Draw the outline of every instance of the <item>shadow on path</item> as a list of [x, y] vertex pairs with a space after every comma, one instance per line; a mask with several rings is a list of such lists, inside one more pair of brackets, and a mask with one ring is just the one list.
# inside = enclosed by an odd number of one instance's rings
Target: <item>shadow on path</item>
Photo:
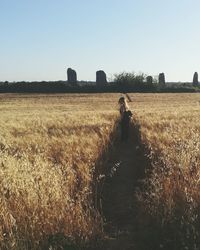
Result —
[[137, 230], [139, 225], [137, 223], [137, 204], [135, 194], [135, 192], [140, 185], [140, 181], [144, 176], [144, 171], [148, 163], [144, 156], [143, 150], [139, 147], [138, 133], [137, 129], [132, 125], [129, 141], [121, 143], [117, 137], [116, 141], [113, 146], [114, 150], [110, 156], [106, 168], [109, 172], [108, 177], [107, 177], [103, 186], [102, 197], [102, 211], [104, 218], [104, 228], [105, 238], [96, 249], [106, 249], [104, 250], [113, 249], [119, 250], [140, 249], [137, 240]]

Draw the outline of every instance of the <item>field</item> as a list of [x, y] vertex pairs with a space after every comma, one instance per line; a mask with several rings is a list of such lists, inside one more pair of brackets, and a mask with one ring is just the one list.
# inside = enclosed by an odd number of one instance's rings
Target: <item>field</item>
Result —
[[[0, 222], [0, 249], [61, 249], [63, 245], [75, 244], [81, 246], [95, 241], [104, 237], [103, 216], [98, 205], [98, 188], [101, 177], [105, 174], [106, 155], [109, 157], [109, 145], [118, 146], [118, 155], [126, 156], [118, 144], [112, 144], [115, 136], [120, 132], [115, 128], [119, 118], [117, 102], [120, 94], [90, 94], [30, 95], [1, 94], [0, 99], [0, 111], [1, 115], [0, 130]], [[136, 148], [140, 148], [144, 158], [148, 160], [151, 166], [140, 166], [147, 170], [136, 190], [131, 190], [133, 201], [137, 200], [137, 209], [133, 208], [138, 225], [139, 243], [141, 249], [160, 249], [199, 249], [200, 244], [199, 239], [200, 230], [199, 226], [200, 206], [199, 188], [200, 172], [199, 168], [200, 156], [199, 148], [200, 140], [200, 94], [129, 94], [132, 100], [129, 104], [134, 114], [133, 125], [136, 135], [140, 140], [132, 146]], [[134, 161], [126, 161], [131, 167], [136, 168]], [[139, 163], [144, 165], [145, 161]]]
[[0, 192], [0, 218], [1, 222], [0, 229], [1, 248], [14, 249], [28, 249], [29, 245], [34, 249], [43, 248], [50, 238], [66, 236], [68, 241], [86, 241], [95, 237], [101, 233], [101, 218], [92, 203], [93, 199], [94, 179], [95, 166], [97, 159], [108, 143], [110, 134], [117, 117], [116, 104], [108, 101], [106, 96], [78, 96], [74, 95], [58, 96], [29, 96], [1, 95], [0, 100], [1, 119], [0, 126], [0, 157], [1, 161], [0, 178], [1, 183]]
[[199, 194], [200, 180], [200, 94], [161, 94], [159, 95], [142, 95], [142, 97], [137, 96], [132, 98], [135, 102], [131, 107], [136, 110], [135, 124], [139, 123], [142, 144], [146, 146], [146, 151], [151, 161], [152, 167], [147, 173], [143, 190], [139, 192], [138, 197], [143, 226], [146, 230], [143, 235], [149, 244], [149, 248], [155, 249], [159, 248], [166, 249], [200, 249], [200, 228], [199, 224], [200, 208], [200, 194]]

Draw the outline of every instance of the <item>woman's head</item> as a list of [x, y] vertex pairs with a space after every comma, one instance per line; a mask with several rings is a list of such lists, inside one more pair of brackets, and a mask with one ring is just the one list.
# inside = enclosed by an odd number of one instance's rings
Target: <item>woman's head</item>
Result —
[[124, 111], [130, 110], [129, 109], [129, 107], [126, 101], [126, 98], [124, 97], [120, 97], [118, 101], [118, 102], [120, 106], [120, 110], [122, 107]]
[[120, 97], [118, 101], [119, 104], [121, 105], [126, 103], [125, 97]]

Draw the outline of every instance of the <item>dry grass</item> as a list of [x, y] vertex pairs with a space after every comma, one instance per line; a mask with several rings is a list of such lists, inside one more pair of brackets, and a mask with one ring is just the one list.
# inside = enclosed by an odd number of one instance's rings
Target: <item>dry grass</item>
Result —
[[78, 242], [91, 240], [101, 233], [101, 218], [93, 203], [93, 185], [95, 169], [95, 164], [99, 156], [109, 142], [110, 134], [113, 129], [114, 122], [117, 118], [116, 105], [107, 95], [47, 95], [28, 96], [22, 95], [0, 95], [0, 111], [1, 115], [0, 130], [0, 203], [0, 249], [44, 249], [52, 237], [65, 237], [69, 242], [74, 241]]
[[[150, 229], [151, 243], [154, 239], [158, 243], [162, 249], [199, 249], [200, 245], [200, 228], [199, 224], [200, 212], [200, 195], [199, 191], [200, 185], [200, 94], [159, 94], [152, 95], [148, 94], [146, 95], [131, 95], [136, 103], [132, 105], [135, 110], [136, 115], [135, 120], [140, 123], [141, 138], [142, 142], [148, 147], [149, 157], [152, 161], [153, 167], [147, 177], [143, 191], [138, 194], [138, 197], [142, 212], [142, 221], [146, 220], [143, 227], [147, 227], [148, 222], [151, 223]], [[155, 235], [151, 232], [155, 229]], [[147, 232], [145, 237], [149, 237]]]
[[[102, 233], [101, 217], [93, 205], [94, 191], [94, 179], [95, 173], [100, 171], [95, 167], [101, 153], [106, 149], [116, 120], [118, 116], [117, 107], [118, 94], [78, 95], [0, 95], [0, 112], [1, 116], [0, 129], [0, 223], [0, 249], [45, 249], [51, 238], [65, 239], [69, 242], [83, 242], [94, 239]], [[200, 195], [198, 191], [200, 183], [200, 132], [200, 94], [131, 94], [133, 101], [130, 105], [134, 115], [134, 121], [140, 125], [141, 140], [148, 147], [149, 157], [152, 162], [153, 167], [148, 174], [144, 184], [145, 189], [137, 194], [142, 216], [141, 224], [148, 238], [148, 227], [155, 232], [150, 234], [150, 241], [154, 241], [159, 244], [162, 249], [198, 249], [200, 234], [199, 224], [200, 208]]]

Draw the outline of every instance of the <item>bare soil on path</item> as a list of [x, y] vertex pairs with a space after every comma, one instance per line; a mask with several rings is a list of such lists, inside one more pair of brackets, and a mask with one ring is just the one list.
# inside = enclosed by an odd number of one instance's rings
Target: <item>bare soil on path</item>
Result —
[[103, 186], [102, 197], [102, 211], [104, 218], [104, 226], [105, 238], [96, 249], [115, 250], [140, 250], [140, 243], [137, 236], [138, 228], [139, 227], [137, 217], [138, 211], [136, 198], [135, 194], [137, 189], [140, 185], [140, 183], [144, 176], [144, 171], [148, 163], [144, 156], [143, 152], [139, 145], [137, 134], [132, 126], [130, 136], [128, 142], [120, 142], [118, 138], [114, 146], [115, 148], [114, 153], [110, 156], [107, 168], [110, 170], [110, 174], [107, 178]]

